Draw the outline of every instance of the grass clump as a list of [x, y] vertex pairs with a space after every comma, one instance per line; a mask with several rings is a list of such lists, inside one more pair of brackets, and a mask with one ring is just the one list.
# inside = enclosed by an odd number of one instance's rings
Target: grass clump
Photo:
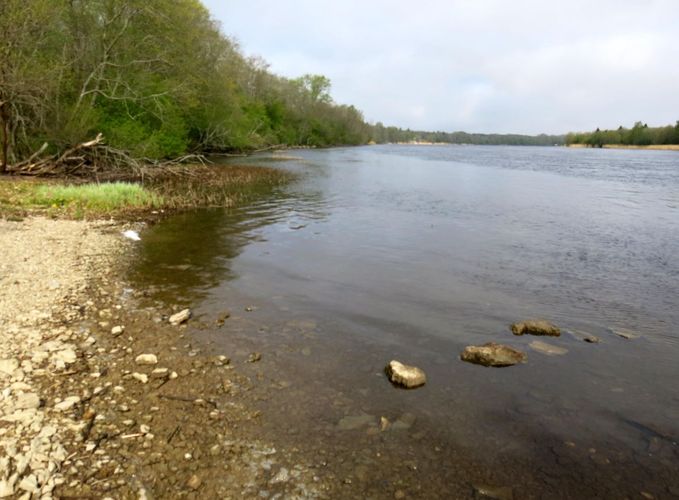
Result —
[[35, 205], [56, 208], [70, 208], [90, 212], [107, 213], [125, 209], [134, 210], [148, 209], [161, 207], [163, 203], [162, 197], [138, 184], [123, 182], [112, 183], [69, 185], [41, 185], [36, 188], [31, 201]]
[[43, 211], [52, 215], [79, 218], [117, 215], [138, 212], [162, 207], [164, 203], [162, 196], [138, 184], [125, 182], [70, 184], [64, 184], [48, 181], [38, 182], [32, 179], [5, 178], [0, 180], [0, 213], [8, 216], [36, 211]]

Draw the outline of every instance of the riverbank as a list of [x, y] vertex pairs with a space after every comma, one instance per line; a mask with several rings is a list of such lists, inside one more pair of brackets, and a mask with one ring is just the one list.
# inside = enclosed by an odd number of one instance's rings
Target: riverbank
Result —
[[0, 245], [4, 250], [0, 294], [0, 340], [5, 347], [0, 364], [0, 498], [17, 498], [26, 494], [62, 498], [139, 498], [198, 497], [219, 498], [253, 496], [264, 490], [307, 497], [321, 496], [323, 489], [308, 466], [295, 461], [295, 457], [253, 438], [260, 413], [248, 409], [238, 394], [248, 391], [253, 382], [238, 373], [226, 356], [210, 356], [185, 336], [186, 326], [172, 326], [166, 319], [175, 311], [165, 304], [144, 302], [144, 290], [132, 290], [121, 277], [134, 244], [121, 235], [122, 230], [142, 228], [110, 222], [50, 220], [42, 217], [30, 217], [20, 222], [0, 221]]
[[[679, 145], [657, 145], [637, 146], [633, 145], [611, 144], [605, 144], [600, 147], [606, 149], [619, 149], [642, 150], [651, 150], [674, 151], [679, 151]], [[566, 147], [573, 148], [590, 148], [594, 147], [584, 144], [570, 144]]]
[[[38, 178], [15, 176], [0, 176], [0, 216], [17, 219], [29, 214], [38, 213], [52, 217], [75, 219], [96, 219], [113, 217], [122, 220], [142, 220], [155, 219], [159, 214], [170, 211], [203, 207], [231, 207], [245, 201], [256, 192], [274, 188], [290, 181], [293, 176], [284, 170], [262, 166], [222, 165], [195, 165], [184, 167], [146, 170], [143, 175], [103, 178]], [[286, 156], [277, 156], [280, 161], [288, 160]]]

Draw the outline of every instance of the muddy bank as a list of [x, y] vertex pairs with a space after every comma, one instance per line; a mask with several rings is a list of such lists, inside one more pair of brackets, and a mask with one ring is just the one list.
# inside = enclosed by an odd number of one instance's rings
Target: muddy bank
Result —
[[249, 391], [253, 383], [235, 369], [226, 355], [208, 356], [185, 335], [186, 326], [171, 326], [166, 318], [174, 312], [168, 305], [144, 300], [144, 290], [131, 290], [122, 278], [132, 243], [120, 234], [126, 228], [114, 223], [61, 221], [31, 217], [21, 222], [0, 221], [0, 246], [3, 250], [0, 280], [0, 341], [4, 344], [0, 362], [0, 498], [157, 498], [180, 497], [238, 498], [250, 495], [321, 497], [328, 488], [316, 475], [311, 464], [300, 463], [295, 455], [255, 439], [260, 412], [248, 409], [240, 395]]

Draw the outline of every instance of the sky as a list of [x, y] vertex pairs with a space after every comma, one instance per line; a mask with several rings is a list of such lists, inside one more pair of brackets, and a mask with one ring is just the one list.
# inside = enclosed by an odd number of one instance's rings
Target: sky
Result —
[[679, 0], [510, 0], [333, 0], [202, 0], [227, 35], [236, 39], [246, 55], [264, 57], [274, 73], [292, 78], [308, 73], [329, 76], [335, 102], [357, 106], [368, 121], [418, 130], [465, 131], [487, 133], [560, 133], [629, 126], [640, 120], [652, 126], [674, 124], [679, 118]]

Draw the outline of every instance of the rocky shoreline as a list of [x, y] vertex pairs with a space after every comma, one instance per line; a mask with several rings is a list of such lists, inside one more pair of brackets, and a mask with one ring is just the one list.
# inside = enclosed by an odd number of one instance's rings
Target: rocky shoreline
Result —
[[244, 496], [321, 498], [329, 491], [310, 464], [299, 463], [294, 453], [278, 450], [254, 437], [260, 413], [250, 410], [240, 396], [251, 388], [251, 380], [239, 374], [226, 356], [206, 353], [185, 335], [187, 326], [169, 324], [168, 317], [177, 312], [166, 304], [149, 303], [143, 290], [131, 290], [124, 280], [123, 274], [133, 243], [120, 235], [127, 227], [111, 222], [64, 221], [36, 217], [17, 222], [0, 221], [0, 247], [4, 250], [0, 266], [0, 340], [3, 344], [0, 366], [0, 498], [197, 498], [201, 496], [238, 499]]

